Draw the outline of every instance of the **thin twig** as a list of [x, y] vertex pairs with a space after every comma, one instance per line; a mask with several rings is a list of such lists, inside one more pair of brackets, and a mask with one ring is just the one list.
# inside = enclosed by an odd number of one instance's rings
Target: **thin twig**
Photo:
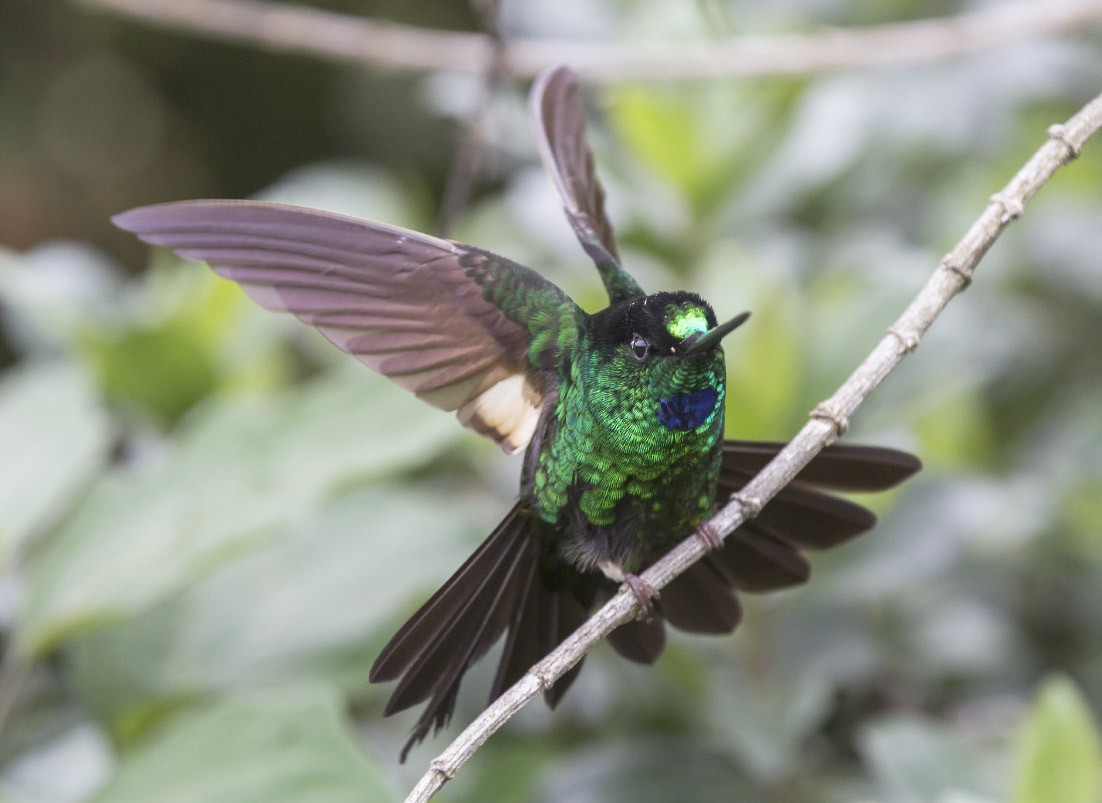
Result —
[[[856, 369], [834, 395], [816, 407], [810, 419], [790, 443], [708, 523], [724, 537], [757, 512], [827, 445], [844, 433], [850, 417], [869, 394], [905, 356], [918, 346], [920, 339], [951, 299], [969, 284], [976, 265], [1009, 223], [1021, 214], [1025, 204], [1059, 167], [1076, 157], [1084, 141], [1102, 127], [1102, 95], [1097, 96], [1065, 124], [1050, 127], [1047, 141], [1001, 191], [992, 196], [985, 210], [960, 241], [940, 262], [932, 277], [865, 360]], [[524, 705], [576, 664], [598, 641], [640, 612], [635, 596], [623, 589], [477, 718], [438, 757], [407, 798], [407, 803], [423, 803], [431, 798], [499, 727]], [[701, 539], [691, 535], [641, 576], [655, 589], [662, 588], [705, 554]]]
[[485, 128], [491, 112], [494, 98], [506, 79], [505, 53], [505, 40], [500, 24], [500, 0], [474, 0], [475, 7], [482, 19], [492, 46], [492, 57], [482, 83], [481, 95], [469, 118], [445, 187], [435, 229], [437, 236], [446, 237], [456, 219], [469, 202], [486, 160]]
[[[738, 76], [807, 75], [848, 68], [877, 67], [935, 61], [1050, 35], [1068, 32], [1102, 21], [1102, 4], [1096, 0], [1070, 0], [1057, 4], [1026, 0], [950, 17], [848, 29], [828, 28], [805, 34], [747, 37], [715, 41], [633, 44], [511, 38], [502, 53], [507, 74], [529, 79], [553, 64], [567, 63], [589, 83], [609, 83], [632, 80], [666, 81]], [[442, 70], [483, 74], [494, 59], [492, 37], [476, 33], [436, 30], [333, 13], [305, 7], [252, 0], [76, 0], [89, 9], [111, 12], [166, 28], [257, 46], [268, 50], [308, 55], [389, 70], [421, 72]]]

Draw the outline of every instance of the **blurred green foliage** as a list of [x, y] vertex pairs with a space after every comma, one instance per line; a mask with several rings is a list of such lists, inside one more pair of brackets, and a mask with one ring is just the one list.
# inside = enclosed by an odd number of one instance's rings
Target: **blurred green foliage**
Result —
[[[447, 125], [478, 94], [460, 78], [394, 79], [245, 53], [99, 18], [89, 33], [77, 11], [54, 5], [37, 18], [27, 5], [19, 13], [79, 41], [72, 62], [50, 50], [38, 76], [8, 51], [0, 55], [0, 94], [32, 111], [0, 123], [0, 208], [16, 210], [0, 260], [0, 617], [5, 639], [0, 701], [16, 699], [0, 730], [0, 800], [4, 803], [400, 800], [444, 738], [417, 749], [407, 767], [395, 762], [412, 717], [380, 718], [387, 689], [367, 685], [367, 669], [392, 629], [453, 570], [505, 512], [515, 491], [517, 462], [353, 362], [303, 326], [256, 309], [238, 289], [197, 266], [145, 251], [110, 229], [107, 217], [125, 206], [213, 189], [334, 209], [426, 230], [447, 164]], [[851, 439], [912, 448], [928, 469], [901, 491], [865, 500], [883, 514], [876, 532], [815, 560], [809, 586], [749, 603], [745, 624], [731, 639], [675, 637], [653, 669], [626, 664], [600, 646], [556, 713], [534, 704], [491, 740], [440, 797], [451, 801], [773, 801], [787, 803], [1100, 803], [1102, 795], [1102, 321], [1102, 145], [1095, 141], [1043, 191], [983, 262], [974, 283], [855, 418]], [[631, 85], [594, 93], [593, 142], [628, 266], [648, 289], [692, 288], [711, 298], [721, 318], [748, 307], [755, 317], [729, 344], [729, 435], [783, 439], [854, 368], [996, 191], [1044, 139], [1044, 131], [1100, 90], [1102, 48], [1095, 32], [915, 68], [666, 87]], [[591, 309], [604, 303], [597, 277], [569, 232], [537, 164], [519, 86], [499, 98], [487, 127], [491, 175], [452, 235], [537, 267]], [[776, 13], [719, 3], [690, 12], [673, 4], [572, 4], [577, 34], [709, 36], [718, 23], [752, 31], [868, 21], [860, 3], [788, 3]], [[83, 108], [65, 107], [89, 63], [105, 97], [138, 98], [150, 141], [140, 170], [102, 142], [80, 139]], [[92, 150], [39, 174], [31, 121]], [[467, 681], [449, 737], [483, 707], [493, 657]], [[87, 180], [63, 226], [31, 227], [57, 189]], [[298, 130], [253, 123], [309, 112], [322, 142], [292, 153]], [[538, 3], [509, 11], [515, 29], [538, 34], [549, 21]], [[193, 107], [214, 76], [219, 78], [217, 133]], [[14, 192], [14, 175], [41, 175], [48, 191]], [[290, 83], [279, 111], [267, 86], [273, 69]], [[876, 21], [914, 17], [914, 4], [894, 3]], [[90, 243], [36, 239], [32, 233], [77, 234]]]

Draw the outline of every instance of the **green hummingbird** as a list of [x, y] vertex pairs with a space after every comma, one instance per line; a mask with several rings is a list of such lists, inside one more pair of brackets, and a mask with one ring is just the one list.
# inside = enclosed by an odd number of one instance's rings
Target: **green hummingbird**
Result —
[[[829, 446], [757, 516], [722, 541], [704, 524], [722, 500], [735, 493], [783, 447], [783, 443], [724, 440], [725, 357], [720, 340], [749, 318], [745, 312], [720, 325], [711, 306], [691, 291], [646, 293], [623, 268], [585, 134], [585, 116], [574, 72], [559, 66], [540, 75], [530, 96], [540, 153], [580, 244], [596, 264], [611, 303], [589, 315], [558, 287], [524, 266], [480, 248], [374, 222], [293, 206], [247, 201], [188, 201], [137, 208], [114, 217], [116, 225], [188, 258], [204, 260], [267, 308], [292, 313], [350, 354], [512, 453], [525, 450], [518, 501], [480, 547], [396, 633], [371, 667], [371, 682], [399, 681], [384, 710], [386, 716], [427, 701], [401, 754], [449, 721], [463, 674], [504, 635], [505, 642], [491, 692], [493, 700], [581, 624], [591, 610], [626, 582], [644, 605], [648, 616], [622, 625], [608, 637], [613, 649], [629, 660], [652, 664], [665, 646], [664, 622], [693, 633], [729, 633], [742, 618], [735, 591], [766, 592], [805, 582], [811, 569], [801, 551], [831, 547], [873, 527], [876, 518], [862, 506], [819, 490], [866, 491], [890, 488], [921, 468], [918, 459], [901, 451], [865, 446]], [[658, 595], [637, 574], [694, 529], [711, 551]], [[580, 663], [544, 693], [549, 706], [556, 705], [578, 674]]]

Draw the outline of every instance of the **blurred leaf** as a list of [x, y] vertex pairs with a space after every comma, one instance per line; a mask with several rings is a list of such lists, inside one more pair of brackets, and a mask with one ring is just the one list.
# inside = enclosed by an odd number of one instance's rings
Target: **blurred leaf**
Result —
[[92, 247], [78, 243], [55, 241], [46, 243], [25, 253], [17, 254], [0, 247], [0, 301], [5, 312], [0, 318], [0, 334], [8, 335], [21, 352], [54, 354], [71, 348], [87, 319], [117, 305], [121, 283], [118, 268]]
[[761, 137], [760, 132], [776, 121], [781, 110], [787, 107], [789, 99], [785, 92], [759, 92], [747, 85], [721, 84], [672, 88], [639, 84], [620, 86], [610, 94], [609, 121], [624, 142], [644, 164], [672, 183], [701, 214], [731, 185], [736, 183], [739, 171], [752, 166], [773, 147], [773, 140]]
[[108, 396], [114, 401], [135, 405], [152, 414], [162, 424], [171, 423], [215, 387], [218, 377], [210, 354], [197, 347], [190, 324], [184, 320], [153, 329], [130, 331], [117, 340], [87, 339], [87, 354]]
[[116, 777], [93, 799], [94, 803], [280, 803], [339, 803], [343, 801], [363, 803], [397, 800], [374, 763], [363, 754], [361, 746], [351, 738], [334, 694], [318, 689], [282, 688], [228, 699], [194, 712], [183, 714], [145, 744], [122, 758]]
[[439, 452], [460, 431], [450, 416], [423, 405], [393, 384], [356, 366], [277, 396], [241, 399], [205, 408], [190, 421], [177, 442], [149, 466], [117, 471], [105, 478], [27, 566], [27, 593], [19, 624], [20, 634], [32, 652], [45, 651], [68, 633], [138, 613], [236, 554], [256, 547], [259, 538], [270, 536], [273, 526], [292, 521], [348, 481], [414, 466]]
[[298, 168], [284, 175], [257, 196], [265, 201], [303, 205], [382, 222], [391, 225], [422, 230], [432, 222], [425, 208], [424, 199], [417, 198], [408, 181], [399, 181], [394, 175], [375, 166], [361, 162], [339, 162], [335, 163], [313, 164]]
[[1018, 762], [1013, 797], [1014, 803], [1098, 803], [1102, 798], [1102, 739], [1088, 703], [1075, 685], [1067, 677], [1057, 676], [1049, 679], [1043, 684], [1025, 720], [1018, 749]]
[[203, 265], [186, 264], [172, 257], [153, 270], [141, 287], [137, 310], [111, 326], [88, 320], [81, 331], [80, 350], [93, 368], [108, 397], [124, 405], [136, 406], [163, 424], [170, 424], [221, 384], [270, 388], [283, 370], [274, 340], [265, 343], [243, 337], [243, 322], [251, 315], [251, 303], [239, 287], [218, 278]]
[[778, 439], [793, 431], [794, 418], [805, 415], [806, 411], [797, 409], [803, 363], [797, 327], [793, 325], [793, 310], [779, 294], [756, 300], [751, 320], [730, 338], [731, 342], [724, 347], [728, 353], [728, 381], [726, 403], [726, 426], [729, 436], [741, 438]]
[[46, 803], [41, 800], [34, 800], [14, 790], [4, 787], [0, 781], [0, 803]]
[[992, 802], [1005, 799], [1005, 791], [1002, 787], [1004, 773], [997, 770], [988, 756], [949, 729], [927, 720], [909, 716], [897, 716], [867, 725], [861, 735], [860, 750], [879, 783], [885, 803], [925, 803], [966, 799], [975, 799]]
[[612, 107], [612, 120], [620, 135], [646, 165], [657, 171], [674, 184], [688, 197], [695, 197], [704, 182], [710, 178], [709, 173], [714, 167], [714, 161], [704, 147], [704, 134], [694, 117], [695, 106], [691, 94], [657, 90], [640, 85], [623, 88], [617, 91]]
[[1082, 472], [1061, 501], [1058, 509], [1067, 523], [1060, 529], [1068, 533], [1070, 545], [1078, 550], [1082, 558], [1089, 560], [1095, 556], [1102, 554], [1102, 529], [1097, 524], [1102, 521], [1102, 476]]
[[694, 803], [726, 803], [736, 800], [740, 803], [764, 803], [766, 796], [756, 791], [725, 758], [718, 756], [699, 745], [687, 744], [682, 740], [636, 738], [630, 744], [618, 745], [600, 744], [576, 753], [560, 763], [559, 771], [550, 774], [538, 799], [544, 803], [632, 803], [636, 801], [651, 803], [672, 803], [690, 800]]
[[475, 760], [466, 765], [456, 779], [448, 783], [446, 798], [453, 803], [483, 803], [491, 798], [494, 803], [527, 803], [538, 799], [537, 792], [548, 764], [556, 759], [556, 755], [542, 739], [520, 739], [513, 742], [503, 738], [490, 749], [482, 749]]
[[225, 565], [177, 596], [134, 619], [78, 637], [67, 651], [75, 683], [86, 705], [111, 724], [116, 736], [125, 740], [178, 701], [261, 682], [325, 682], [361, 695], [367, 688], [367, 671], [390, 626], [421, 591], [444, 580], [461, 562], [469, 548], [464, 532], [471, 517], [461, 515], [459, 500], [446, 495], [427, 505], [424, 495], [389, 484], [349, 494], [309, 521], [294, 524], [282, 542]]
[[753, 776], [767, 785], [786, 779], [800, 764], [800, 751], [810, 735], [827, 715], [832, 689], [820, 677], [781, 665], [771, 666], [761, 671], [752, 671], [743, 660], [717, 667], [710, 704], [705, 711], [711, 726]]
[[987, 412], [976, 388], [954, 388], [948, 381], [945, 386], [930, 389], [924, 402], [921, 413], [914, 417], [914, 425], [917, 430], [924, 462], [928, 465], [946, 465], [960, 468], [985, 465], [992, 453], [994, 439]]
[[77, 803], [85, 800], [105, 783], [112, 772], [114, 761], [110, 743], [101, 729], [82, 721], [49, 740], [15, 757], [5, 768], [0, 783], [27, 800], [37, 803]]
[[77, 494], [85, 488], [106, 459], [112, 429], [108, 418], [99, 405], [87, 377], [74, 365], [58, 362], [27, 364], [7, 373], [0, 382], [0, 465], [0, 573], [7, 568], [20, 544], [29, 537], [58, 522]]
[[724, 341], [727, 366], [726, 430], [729, 437], [777, 440], [793, 432], [805, 421], [809, 407], [802, 402], [806, 375], [809, 371], [803, 346], [805, 339], [800, 303], [783, 256], [763, 256], [750, 253], [731, 239], [724, 239], [709, 245], [699, 261], [697, 285], [705, 298], [711, 299], [719, 319], [724, 320], [744, 310], [751, 310], [752, 318]]

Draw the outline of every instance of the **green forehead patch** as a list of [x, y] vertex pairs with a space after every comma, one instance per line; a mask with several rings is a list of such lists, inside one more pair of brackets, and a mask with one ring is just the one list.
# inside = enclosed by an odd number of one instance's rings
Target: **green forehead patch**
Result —
[[668, 306], [665, 311], [664, 322], [667, 330], [675, 339], [682, 340], [693, 334], [702, 334], [708, 330], [706, 311], [701, 306], [691, 303]]

